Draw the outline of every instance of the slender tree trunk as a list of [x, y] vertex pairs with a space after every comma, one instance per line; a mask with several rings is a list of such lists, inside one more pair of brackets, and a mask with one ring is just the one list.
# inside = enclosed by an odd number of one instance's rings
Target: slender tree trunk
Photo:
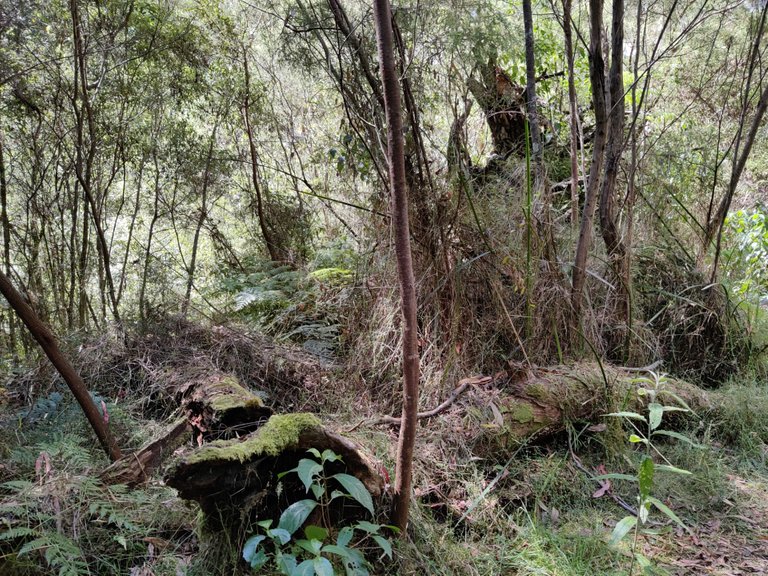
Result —
[[59, 349], [54, 336], [46, 324], [42, 322], [34, 311], [13, 286], [5, 274], [0, 271], [0, 291], [36, 340], [69, 387], [81, 407], [98, 438], [100, 444], [112, 461], [118, 460], [121, 456], [121, 452], [110, 432], [102, 416], [90, 396], [83, 380], [68, 360]]
[[153, 213], [149, 228], [145, 251], [142, 275], [139, 293], [139, 309], [140, 317], [142, 321], [146, 319], [146, 310], [145, 295], [151, 257], [151, 250], [155, 226], [159, 216], [160, 176], [159, 165], [157, 155], [157, 151], [153, 149], [153, 158], [155, 170], [154, 193]]
[[[89, 205], [96, 235], [96, 246], [99, 253], [106, 286], [110, 300], [113, 317], [119, 324], [120, 318], [115, 288], [110, 267], [110, 254], [101, 221], [101, 209], [93, 193], [93, 170], [97, 149], [95, 121], [88, 92], [86, 54], [82, 36], [82, 24], [79, 13], [78, 0], [70, 0], [70, 11], [73, 25], [74, 63], [75, 76], [72, 104], [75, 112], [77, 127], [77, 148], [75, 168], [77, 177], [80, 182], [86, 201]], [[85, 146], [85, 129], [88, 133], [87, 152], [83, 158], [82, 150]], [[84, 225], [87, 226], [87, 218], [84, 218]]]
[[[2, 132], [0, 134], [0, 224], [2, 228], [3, 240], [3, 265], [6, 274], [10, 279], [11, 275], [10, 240], [10, 224], [8, 215], [7, 200], [7, 181], [4, 151], [4, 144]], [[12, 314], [9, 314], [9, 346], [12, 354], [16, 356], [16, 343], [15, 322]]]
[[616, 187], [619, 164], [624, 146], [624, 108], [623, 67], [623, 39], [624, 0], [613, 0], [612, 17], [612, 43], [609, 81], [610, 87], [610, 108], [605, 170], [605, 176], [602, 184], [599, 209], [601, 230], [610, 264], [616, 280], [617, 311], [619, 319], [628, 329], [629, 317], [629, 297], [630, 285], [629, 270], [625, 269], [626, 257], [626, 248], [616, 221], [615, 204]]
[[536, 82], [532, 6], [532, 0], [523, 0], [523, 11], [525, 35], [526, 86], [527, 114], [530, 136], [532, 156], [537, 180], [540, 176], [540, 168], [542, 154], [539, 121], [536, 100]]
[[219, 125], [220, 117], [216, 117], [216, 122], [211, 135], [204, 171], [201, 195], [201, 203], [200, 210], [193, 240], [192, 251], [188, 268], [188, 277], [185, 295], [182, 305], [181, 312], [182, 316], [186, 317], [188, 312], [194, 280], [201, 231], [207, 217], [208, 204], [208, 192], [212, 159], [214, 146]]
[[571, 173], [571, 221], [574, 232], [578, 229], [579, 213], [579, 166], [578, 161], [579, 145], [579, 116], [574, 74], [574, 58], [572, 24], [571, 18], [572, 10], [572, 0], [563, 0], [563, 10], [564, 16], [563, 20], [565, 49], [568, 71], [568, 90], [570, 117], [570, 151]]
[[403, 404], [397, 454], [395, 488], [390, 522], [404, 533], [407, 526], [412, 479], [413, 448], [415, 442], [417, 418], [419, 374], [419, 354], [417, 342], [417, 305], [410, 242], [408, 210], [408, 198], [406, 182], [400, 94], [394, 56], [394, 43], [389, 2], [385, 0], [374, 0], [374, 16], [387, 123], [389, 174], [391, 194], [392, 222], [402, 303], [403, 331]]
[[586, 261], [591, 244], [594, 215], [602, 178], [605, 147], [607, 136], [607, 114], [605, 84], [605, 66], [602, 52], [603, 0], [590, 0], [590, 36], [589, 63], [591, 87], [596, 123], [591, 164], [585, 194], [585, 204], [582, 217], [572, 276], [572, 289], [571, 298], [574, 315], [574, 322], [576, 327], [581, 325], [583, 292], [586, 274]]
[[251, 161], [251, 175], [256, 197], [257, 216], [262, 237], [265, 243], [271, 260], [276, 261], [281, 260], [281, 251], [273, 239], [264, 209], [264, 201], [258, 171], [258, 155], [254, 140], [253, 131], [250, 119], [250, 100], [251, 96], [250, 83], [250, 75], [246, 48], [242, 46], [245, 87], [245, 94], [242, 108], [242, 112], [249, 144], [249, 149]]

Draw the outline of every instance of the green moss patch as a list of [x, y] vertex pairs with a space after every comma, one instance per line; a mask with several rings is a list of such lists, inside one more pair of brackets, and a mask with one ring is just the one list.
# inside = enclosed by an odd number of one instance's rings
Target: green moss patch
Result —
[[322, 424], [317, 417], [308, 413], [295, 413], [297, 414], [274, 415], [256, 432], [250, 435], [244, 440], [239, 439], [223, 440], [214, 441], [200, 448], [187, 458], [185, 464], [191, 465], [209, 461], [216, 462], [236, 461], [244, 462], [260, 456], [277, 456], [281, 453], [296, 446], [302, 433], [308, 429], [318, 427]]

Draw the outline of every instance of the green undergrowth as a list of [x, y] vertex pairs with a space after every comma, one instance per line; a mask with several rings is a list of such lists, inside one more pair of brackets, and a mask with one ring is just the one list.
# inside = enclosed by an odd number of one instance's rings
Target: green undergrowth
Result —
[[[628, 576], [629, 545], [610, 546], [608, 541], [615, 524], [627, 514], [612, 495], [635, 507], [636, 486], [626, 480], [613, 480], [610, 493], [598, 494], [601, 484], [592, 477], [602, 474], [633, 474], [643, 453], [625, 440], [630, 429], [613, 417], [573, 424], [566, 433], [540, 444], [528, 443], [503, 456], [479, 458], [457, 439], [462, 432], [436, 418], [420, 426], [414, 479], [415, 495], [407, 538], [395, 543], [393, 562], [376, 565], [376, 574], [571, 576]], [[44, 398], [22, 411], [8, 410], [2, 422], [2, 466], [0, 470], [0, 575], [152, 573], [159, 576], [210, 574], [199, 540], [203, 535], [196, 506], [186, 504], [157, 479], [136, 490], [104, 485], [97, 478], [107, 462], [74, 404], [65, 395]], [[768, 518], [763, 496], [768, 480], [768, 387], [758, 378], [732, 383], [714, 392], [711, 410], [697, 414], [681, 431], [699, 447], [664, 439], [657, 447], [671, 463], [692, 473], [688, 476], [658, 475], [653, 495], [670, 507], [692, 531], [701, 535], [716, 524], [719, 539], [760, 537], [755, 527]], [[654, 517], [656, 534], [642, 541], [644, 553], [653, 561], [655, 574], [675, 574], [673, 563], [686, 553], [675, 543], [687, 535], [664, 517]], [[131, 405], [104, 401], [122, 445], [136, 447], [155, 436], [162, 423], [140, 418]], [[394, 446], [390, 429], [362, 426], [348, 434], [384, 465], [393, 478]], [[322, 420], [357, 423], [360, 413], [325, 415]], [[229, 560], [240, 557], [240, 542], [217, 548]], [[300, 426], [317, 423], [313, 416], [301, 417]], [[280, 435], [298, 433], [291, 426]]]

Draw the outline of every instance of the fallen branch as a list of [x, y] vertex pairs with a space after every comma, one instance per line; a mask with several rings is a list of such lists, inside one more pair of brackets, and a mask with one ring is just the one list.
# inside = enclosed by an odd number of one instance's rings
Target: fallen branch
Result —
[[[448, 398], [436, 407], [430, 410], [417, 413], [417, 419], [431, 418], [447, 410], [470, 386], [480, 386], [492, 383], [497, 376], [486, 376], [466, 378], [460, 381], [459, 386], [452, 391]], [[364, 419], [359, 422], [350, 428], [343, 431], [348, 433], [356, 429], [365, 423], [372, 426], [385, 424], [394, 425], [400, 425], [401, 418], [387, 415], [369, 420]]]

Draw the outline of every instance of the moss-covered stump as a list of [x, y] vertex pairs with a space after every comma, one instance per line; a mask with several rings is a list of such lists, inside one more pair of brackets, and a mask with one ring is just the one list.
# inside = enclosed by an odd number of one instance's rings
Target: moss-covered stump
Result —
[[[564, 431], [569, 423], [580, 421], [597, 421], [607, 413], [623, 410], [644, 412], [649, 397], [637, 395], [637, 389], [649, 385], [636, 380], [640, 374], [594, 363], [582, 363], [572, 366], [561, 366], [521, 370], [496, 388], [489, 390], [479, 389], [469, 395], [469, 421], [464, 423], [476, 454], [486, 456], [499, 456], [531, 439], [549, 436]], [[711, 407], [710, 394], [684, 381], [665, 378], [663, 388], [675, 394], [695, 411], [703, 411]], [[659, 398], [660, 403], [676, 405], [678, 403], [670, 396]], [[683, 417], [681, 412], [666, 413], [665, 419]]]
[[229, 375], [215, 374], [190, 381], [178, 391], [181, 403], [189, 421], [203, 441], [231, 438], [241, 434], [246, 434], [260, 427], [271, 416], [272, 411], [264, 405], [260, 397], [241, 386], [235, 377]]
[[291, 503], [307, 497], [304, 487], [291, 475], [281, 480], [281, 489], [277, 490], [278, 474], [293, 469], [300, 459], [307, 457], [307, 449], [314, 448], [320, 451], [330, 449], [342, 457], [343, 461], [334, 463], [325, 470], [331, 474], [342, 470], [357, 477], [365, 486], [375, 500], [381, 497], [385, 484], [372, 463], [353, 442], [326, 429], [314, 415], [302, 413], [273, 416], [258, 430], [240, 438], [210, 442], [181, 456], [166, 478], [166, 483], [178, 490], [180, 497], [198, 502], [206, 516], [206, 525], [213, 531], [227, 529], [236, 534], [240, 527], [256, 519], [275, 518]]

